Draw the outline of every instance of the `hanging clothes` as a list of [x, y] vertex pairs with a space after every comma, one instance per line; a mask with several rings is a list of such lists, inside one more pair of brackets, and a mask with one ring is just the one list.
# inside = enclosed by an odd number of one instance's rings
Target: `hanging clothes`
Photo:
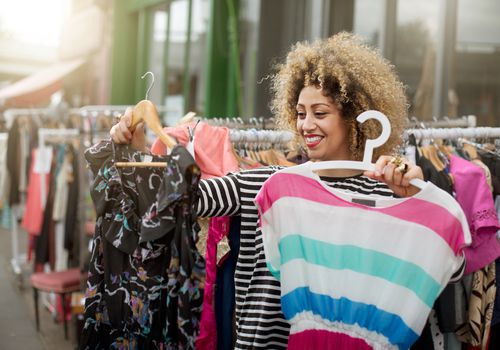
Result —
[[42, 174], [36, 170], [36, 163], [39, 162], [38, 156], [42, 156], [37, 148], [32, 151], [33, 152], [30, 170], [29, 181], [26, 199], [25, 209], [23, 219], [21, 225], [23, 229], [27, 231], [31, 235], [40, 236], [43, 221], [44, 209], [42, 205], [41, 192], [42, 181], [44, 181], [44, 185], [47, 192], [48, 188], [49, 190], [51, 174], [50, 173]]
[[472, 236], [472, 242], [471, 246], [465, 249], [466, 259], [467, 263], [465, 273], [466, 274], [476, 271], [483, 267], [488, 265], [500, 256], [500, 245], [496, 237], [496, 232], [500, 229], [500, 225], [494, 205], [492, 194], [487, 184], [485, 175], [482, 169], [468, 161], [452, 154], [450, 161], [450, 172], [454, 179], [454, 188], [456, 195], [456, 199], [466, 214]]
[[215, 310], [215, 294], [217, 266], [217, 244], [224, 237], [228, 235], [230, 227], [230, 217], [226, 217], [211, 218], [209, 225], [208, 236], [212, 239], [207, 239], [207, 244], [205, 257], [206, 261], [206, 275], [204, 293], [204, 300], [200, 326], [200, 334], [196, 342], [196, 349], [217, 349], [217, 328]]
[[80, 349], [126, 348], [131, 349], [192, 349], [198, 332], [199, 315], [201, 311], [203, 278], [203, 262], [193, 249], [197, 231], [194, 223], [192, 206], [199, 178], [199, 172], [191, 156], [183, 147], [175, 147], [169, 157], [154, 157], [153, 161], [168, 161], [166, 170], [155, 168], [116, 168], [114, 161], [143, 161], [144, 155], [125, 146], [116, 147], [109, 141], [102, 141], [86, 151], [86, 158], [95, 176], [91, 192], [96, 209], [97, 218], [86, 292], [85, 322]]
[[68, 187], [67, 204], [65, 216], [64, 230], [64, 247], [68, 252], [68, 263], [70, 267], [79, 267], [80, 255], [79, 247], [80, 249], [80, 235], [84, 233], [80, 228], [80, 221], [78, 216], [80, 189], [79, 191], [80, 180], [78, 152], [73, 145], [70, 145], [67, 150], [67, 154], [70, 164], [67, 169], [68, 173]]
[[[196, 126], [196, 140], [194, 147], [195, 157], [197, 165], [202, 169], [202, 179], [214, 177], [219, 177], [238, 170], [238, 164], [235, 158], [228, 128], [222, 127], [212, 126], [204, 122], [200, 122], [196, 125], [196, 121], [186, 125], [182, 125], [175, 127], [164, 128], [164, 131], [169, 135], [177, 139], [179, 143], [186, 145], [189, 140], [189, 133], [187, 127], [189, 126], [193, 128]], [[166, 153], [166, 146], [158, 139], [153, 145], [151, 149], [152, 153], [161, 155]]]
[[473, 280], [468, 307], [469, 312], [467, 322], [460, 326], [455, 331], [460, 341], [474, 346], [478, 346], [482, 349], [486, 349], [489, 338], [491, 324], [496, 293], [496, 286], [495, 282], [496, 270], [495, 262], [492, 263], [473, 273]]
[[365, 196], [353, 196], [325, 186], [307, 164], [282, 170], [266, 181], [256, 198], [258, 206], [267, 265], [272, 274], [281, 281], [281, 301], [283, 313], [291, 325], [288, 349], [312, 349], [356, 348], [363, 349], [396, 347], [407, 349], [416, 341], [423, 328], [435, 300], [453, 275], [463, 264], [462, 249], [470, 243], [470, 234], [464, 213], [452, 197], [431, 183], [427, 183], [423, 189], [413, 197], [398, 199], [376, 199]]

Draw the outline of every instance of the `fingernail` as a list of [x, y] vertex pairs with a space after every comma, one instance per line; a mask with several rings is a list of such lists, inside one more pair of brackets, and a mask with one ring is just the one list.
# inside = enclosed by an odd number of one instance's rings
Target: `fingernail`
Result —
[[381, 175], [380, 171], [376, 170], [375, 173], [376, 176], [381, 176]]

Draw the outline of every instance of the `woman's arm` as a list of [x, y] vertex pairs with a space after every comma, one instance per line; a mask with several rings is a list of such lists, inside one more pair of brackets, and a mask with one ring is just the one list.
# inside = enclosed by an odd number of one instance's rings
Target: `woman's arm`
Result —
[[204, 217], [227, 216], [238, 214], [241, 208], [238, 179], [236, 174], [231, 174], [223, 177], [200, 180], [198, 192], [199, 196], [197, 210], [198, 216]]

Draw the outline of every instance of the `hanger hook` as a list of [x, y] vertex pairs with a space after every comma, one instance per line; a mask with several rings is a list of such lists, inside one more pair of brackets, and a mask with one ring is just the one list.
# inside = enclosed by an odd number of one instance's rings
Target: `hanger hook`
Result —
[[145, 100], [148, 100], [150, 90], [151, 90], [154, 85], [155, 79], [154, 75], [151, 71], [147, 71], [144, 75], [142, 75], [141, 79], [143, 79], [147, 76], [146, 75], [150, 74], [152, 78], [151, 83], [146, 92], [145, 96]]

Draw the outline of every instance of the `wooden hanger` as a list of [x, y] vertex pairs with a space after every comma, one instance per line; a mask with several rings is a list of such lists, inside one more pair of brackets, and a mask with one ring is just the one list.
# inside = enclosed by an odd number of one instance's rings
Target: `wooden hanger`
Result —
[[136, 126], [139, 122], [144, 121], [147, 126], [153, 131], [168, 148], [173, 148], [177, 143], [168, 135], [164, 132], [160, 120], [156, 107], [152, 102], [148, 100], [149, 91], [150, 91], [154, 84], [154, 76], [152, 72], [148, 71], [140, 79], [144, 79], [146, 75], [150, 74], [152, 78], [151, 83], [146, 92], [145, 99], [141, 101], [134, 106], [131, 124], [129, 128], [132, 132]]
[[[145, 99], [136, 104], [133, 109], [131, 125], [130, 124], [129, 130], [134, 131], [138, 123], [142, 121], [150, 128], [165, 145], [167, 148], [172, 149], [177, 143], [168, 135], [164, 131], [155, 105], [150, 101], [148, 99], [149, 92], [154, 84], [154, 76], [152, 72], [148, 71], [140, 79], [144, 79], [146, 75], [150, 74], [152, 78], [151, 86], [147, 89]], [[166, 167], [167, 163], [165, 162], [117, 162], [114, 164], [118, 167]]]

